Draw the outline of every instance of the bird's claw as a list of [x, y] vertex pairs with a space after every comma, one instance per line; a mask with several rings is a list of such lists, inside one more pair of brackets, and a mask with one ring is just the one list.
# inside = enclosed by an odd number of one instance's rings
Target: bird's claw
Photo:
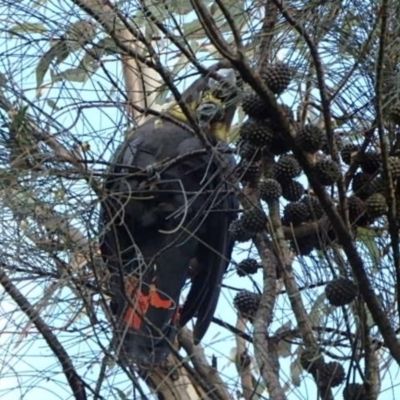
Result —
[[160, 174], [154, 165], [149, 165], [151, 166], [146, 167], [146, 171], [147, 177], [149, 181], [156, 180], [160, 180], [161, 178]]

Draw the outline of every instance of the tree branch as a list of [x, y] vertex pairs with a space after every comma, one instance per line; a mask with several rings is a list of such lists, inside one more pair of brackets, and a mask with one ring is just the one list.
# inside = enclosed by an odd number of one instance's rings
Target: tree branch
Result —
[[[240, 376], [242, 389], [242, 395], [245, 400], [251, 400], [254, 394], [253, 377], [251, 371], [251, 359], [247, 351], [245, 342], [243, 338], [236, 334], [236, 357], [237, 369]], [[243, 319], [239, 315], [237, 319], [236, 328], [240, 331], [245, 331], [245, 323]]]
[[76, 400], [86, 400], [85, 383], [76, 371], [68, 354], [57, 338], [48, 327], [37, 312], [13, 283], [2, 268], [0, 268], [0, 283], [4, 288], [5, 290], [27, 316], [34, 324], [43, 337], [50, 348], [61, 364], [63, 371], [74, 395]]
[[216, 395], [217, 398], [223, 400], [232, 399], [216, 369], [209, 365], [201, 345], [194, 345], [192, 335], [188, 328], [182, 328], [178, 335], [178, 340], [180, 344], [186, 352], [196, 371], [203, 380], [206, 385], [210, 387], [209, 395]]
[[259, 46], [259, 69], [263, 70], [270, 61], [271, 57], [272, 43], [274, 36], [274, 29], [278, 20], [278, 15], [276, 6], [272, 0], [265, 0], [265, 6], [264, 4], [265, 13], [262, 27], [259, 36], [261, 36], [261, 40]]

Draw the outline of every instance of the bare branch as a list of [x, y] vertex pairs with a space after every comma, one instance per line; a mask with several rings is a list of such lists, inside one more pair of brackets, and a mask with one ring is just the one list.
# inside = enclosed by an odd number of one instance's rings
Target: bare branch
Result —
[[271, 57], [272, 43], [274, 36], [274, 29], [278, 20], [278, 14], [276, 6], [272, 0], [265, 0], [264, 8], [265, 10], [265, 14], [261, 31], [258, 36], [260, 37], [260, 42], [258, 51], [259, 53], [259, 60], [260, 70], [263, 70], [270, 61]]
[[[236, 355], [238, 367], [237, 368], [240, 376], [242, 389], [243, 398], [246, 400], [250, 400], [253, 396], [254, 393], [253, 378], [251, 371], [251, 359], [248, 353], [244, 339], [238, 335], [236, 337]], [[243, 319], [238, 315], [236, 326], [237, 330], [244, 331], [246, 326], [246, 325]]]
[[214, 395], [221, 400], [232, 398], [226, 389], [223, 381], [215, 368], [212, 367], [207, 360], [201, 345], [194, 345], [193, 341], [192, 334], [187, 328], [182, 328], [178, 335], [178, 340], [180, 344], [184, 349], [199, 375], [204, 382], [209, 388], [209, 396]]
[[17, 304], [20, 308], [34, 324], [43, 337], [50, 348], [61, 364], [63, 371], [74, 395], [76, 400], [86, 400], [85, 383], [76, 371], [68, 354], [57, 338], [48, 327], [37, 312], [12, 282], [3, 269], [0, 267], [0, 282], [4, 289]]

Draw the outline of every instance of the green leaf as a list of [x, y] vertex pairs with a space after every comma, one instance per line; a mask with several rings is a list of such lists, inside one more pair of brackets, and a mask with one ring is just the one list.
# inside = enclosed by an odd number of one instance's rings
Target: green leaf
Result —
[[47, 28], [42, 24], [36, 23], [23, 23], [21, 24], [17, 24], [10, 28], [8, 31], [9, 34], [13, 35], [17, 33], [38, 33], [42, 34], [46, 32]]
[[301, 385], [301, 381], [300, 377], [302, 373], [303, 370], [301, 366], [299, 361], [297, 359], [291, 363], [290, 367], [290, 371], [291, 381], [295, 387], [299, 387]]
[[105, 50], [103, 41], [100, 41], [90, 47], [84, 57], [85, 58], [97, 60], [100, 60], [106, 53], [106, 48]]
[[60, 63], [68, 57], [69, 53], [68, 49], [66, 45], [65, 41], [58, 41], [55, 45], [50, 48], [41, 58], [36, 68], [36, 82], [37, 90], [42, 84], [45, 76], [49, 68], [54, 61], [56, 65]]
[[379, 267], [381, 259], [381, 255], [376, 241], [379, 237], [378, 233], [373, 230], [368, 229], [364, 228], [358, 228], [357, 238], [366, 248], [369, 253], [369, 257], [373, 264], [373, 269], [377, 270]]
[[96, 35], [97, 29], [96, 25], [88, 21], [80, 20], [69, 25], [67, 29], [65, 34], [67, 39], [67, 45], [70, 52], [73, 52], [79, 50], [86, 44], [91, 42], [95, 39]]
[[0, 190], [8, 190], [10, 186], [14, 184], [16, 179], [15, 172], [8, 169], [2, 168], [0, 168]]
[[252, 398], [257, 399], [263, 399], [266, 391], [266, 387], [260, 378], [256, 379], [253, 374], [252, 377], [252, 384], [254, 388], [254, 391], [252, 395]]
[[286, 358], [290, 356], [291, 356], [291, 351], [292, 343], [288, 341], [282, 340], [281, 339], [278, 343], [277, 348], [277, 353], [279, 357]]
[[[168, 5], [168, 9], [171, 14], [175, 14], [183, 16], [193, 11], [193, 7], [190, 0], [174, 0], [172, 1], [170, 0]], [[207, 7], [210, 3], [211, 5], [211, 0], [204, 0], [203, 3]]]
[[331, 311], [334, 307], [330, 306], [329, 304], [325, 304], [325, 298], [326, 300], [325, 292], [322, 292], [317, 298], [314, 303], [311, 310], [309, 315], [310, 321], [311, 322], [313, 326], [320, 326], [322, 318], [326, 317]]
[[64, 80], [83, 83], [85, 82], [96, 72], [100, 65], [97, 59], [92, 56], [92, 54], [85, 54], [85, 55], [80, 62], [78, 68], [71, 68], [57, 74], [52, 73], [52, 83]]
[[230, 349], [228, 358], [232, 363], [236, 361], [237, 353], [237, 349], [238, 348], [234, 347]]
[[57, 106], [55, 101], [50, 99], [47, 99], [46, 101], [48, 105], [48, 106], [57, 111], [61, 109]]
[[105, 53], [107, 55], [121, 54], [121, 49], [117, 46], [112, 38], [106, 38], [101, 40], [96, 44], [92, 47], [97, 47], [98, 49], [102, 49]]
[[84, 83], [85, 82], [90, 78], [93, 73], [93, 71], [87, 70], [80, 68], [71, 68], [73, 69], [68, 69], [64, 71], [59, 74], [54, 75], [54, 82], [65, 80], [67, 81]]
[[286, 332], [291, 329], [292, 325], [292, 323], [293, 322], [289, 321], [287, 322], [281, 326], [275, 331], [274, 336], [276, 336], [281, 335], [281, 334]]
[[369, 309], [366, 306], [365, 310], [366, 314], [366, 324], [368, 328], [371, 328], [375, 326], [376, 324], [376, 323]]
[[213, 3], [210, 8], [210, 12], [212, 16], [213, 15], [214, 16], [217, 12], [219, 9], [219, 7], [217, 3], [213, 2]]
[[46, 0], [33, 0], [30, 4], [29, 6], [33, 8], [38, 8], [43, 5], [48, 1]]
[[[292, 343], [286, 340], [280, 340], [277, 345], [277, 353], [280, 357], [285, 358], [291, 355], [291, 351]], [[291, 320], [279, 327], [274, 334], [274, 336], [278, 337], [282, 334], [290, 330], [292, 326]]]
[[0, 87], [4, 87], [7, 84], [8, 80], [7, 76], [3, 73], [0, 72]]
[[205, 37], [205, 32], [199, 20], [193, 20], [195, 21], [188, 22], [184, 24], [183, 24], [182, 28], [183, 34], [184, 32], [185, 37], [189, 37], [195, 34], [201, 37]]
[[[246, 2], [243, 0], [225, 0], [223, 2], [226, 8], [229, 12], [235, 23], [237, 29], [239, 32], [245, 21], [246, 21], [247, 15], [244, 11]], [[223, 33], [231, 32], [231, 28], [228, 23], [225, 16], [219, 7], [212, 5], [211, 9], [213, 12], [213, 16], [217, 26]]]
[[120, 389], [116, 387], [114, 387], [114, 389], [117, 393], [119, 398], [122, 400], [127, 400], [128, 398], [128, 396]]

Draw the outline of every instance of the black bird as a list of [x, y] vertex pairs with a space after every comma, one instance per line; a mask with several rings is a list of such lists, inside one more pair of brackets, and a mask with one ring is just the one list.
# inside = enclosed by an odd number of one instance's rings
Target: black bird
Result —
[[[231, 186], [223, 177], [216, 155], [220, 157], [223, 164], [234, 167], [235, 163], [232, 155], [217, 149], [228, 148], [225, 141], [236, 109], [237, 92], [229, 79], [222, 83], [205, 75], [194, 82], [182, 95], [182, 100], [189, 108], [215, 150], [206, 152], [204, 143], [193, 131], [177, 102], [167, 110], [164, 116], [151, 118], [131, 134], [117, 152], [112, 163], [112, 169], [106, 178], [104, 196], [101, 202], [101, 252], [110, 272], [110, 290], [113, 308], [117, 322], [114, 343], [120, 356], [137, 363], [156, 364], [162, 362], [170, 352], [178, 329], [195, 316], [194, 340], [197, 344], [207, 331], [216, 307], [224, 274], [229, 264], [233, 245], [228, 234], [228, 226], [236, 217], [238, 203]], [[190, 278], [191, 286], [183, 307], [179, 307], [179, 300], [185, 281]]]

